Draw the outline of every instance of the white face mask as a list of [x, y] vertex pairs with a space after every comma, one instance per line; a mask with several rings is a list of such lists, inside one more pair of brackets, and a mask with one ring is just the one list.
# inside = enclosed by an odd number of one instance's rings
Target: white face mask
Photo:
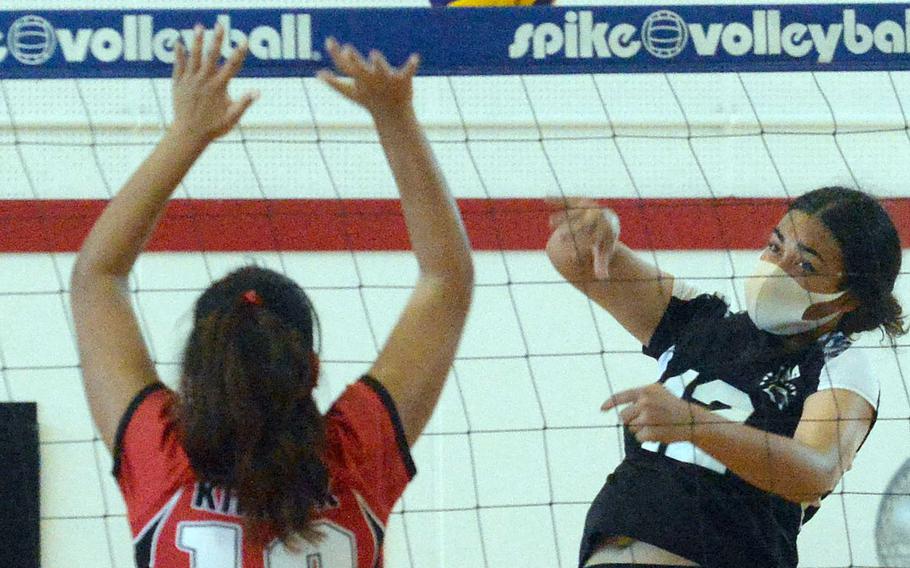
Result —
[[836, 300], [846, 292], [829, 294], [810, 292], [803, 288], [781, 268], [775, 264], [759, 260], [755, 273], [752, 277], [747, 278], [744, 287], [748, 315], [758, 328], [776, 335], [794, 335], [815, 329], [831, 321], [838, 316], [840, 312], [836, 312], [817, 320], [802, 320], [803, 313], [814, 304]]

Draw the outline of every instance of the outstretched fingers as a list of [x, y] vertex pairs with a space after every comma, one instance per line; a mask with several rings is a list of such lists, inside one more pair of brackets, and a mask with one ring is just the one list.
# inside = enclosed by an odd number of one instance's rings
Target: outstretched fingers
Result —
[[240, 119], [246, 111], [260, 96], [259, 91], [254, 90], [246, 93], [239, 99], [231, 103], [225, 116], [225, 122], [232, 128]]
[[409, 79], [416, 75], [420, 65], [420, 55], [415, 53], [410, 55], [405, 63], [396, 73], [400, 78]]
[[219, 23], [215, 28], [213, 40], [206, 53], [202, 65], [202, 72], [206, 75], [213, 73], [217, 70], [218, 63], [220, 56], [222, 43], [224, 38], [224, 27]]
[[394, 71], [384, 56], [380, 51], [374, 49], [369, 52], [369, 61], [375, 70], [384, 75], [390, 76], [394, 74]]
[[219, 70], [216, 76], [216, 81], [222, 85], [226, 85], [239, 72], [243, 65], [248, 51], [248, 45], [245, 41], [238, 46]]
[[352, 83], [336, 75], [332, 72], [328, 70], [322, 70], [317, 73], [317, 77], [337, 92], [346, 97], [352, 99], [355, 97], [355, 88]]
[[195, 74], [199, 69], [201, 64], [203, 44], [203, 27], [201, 24], [197, 24], [194, 29], [193, 43], [191, 47], [186, 69], [190, 74]]
[[[225, 89], [228, 83], [239, 71], [242, 67], [248, 51], [248, 44], [244, 42], [238, 46], [218, 72], [216, 76], [216, 82]], [[225, 121], [231, 128], [238, 123], [241, 117], [246, 111], [260, 96], [259, 90], [252, 90], [245, 93], [238, 99], [230, 103], [225, 114]]]
[[371, 113], [380, 113], [406, 105], [410, 105], [412, 96], [411, 75], [416, 72], [419, 59], [414, 56], [400, 69], [392, 66], [381, 51], [375, 49], [370, 51], [366, 60], [357, 48], [349, 44], [339, 44], [335, 38], [327, 37], [325, 43], [325, 48], [333, 65], [333, 70], [321, 70], [317, 76], [339, 94], [362, 106]]
[[326, 39], [325, 46], [335, 67], [342, 73], [351, 77], [357, 77], [363, 74], [366, 68], [366, 64], [359, 52], [353, 46], [349, 45], [341, 46], [332, 36]]
[[636, 402], [642, 393], [643, 388], [639, 387], [618, 392], [608, 399], [601, 407], [601, 411], [608, 411], [620, 405]]
[[350, 44], [346, 44], [342, 49], [342, 54], [350, 61], [362, 72], [369, 70], [370, 66], [366, 59], [354, 45]]
[[175, 58], [172, 73], [172, 80], [175, 81], [179, 80], [183, 75], [186, 68], [187, 58], [186, 49], [181, 41], [177, 41], [174, 51]]
[[369, 62], [372, 70], [382, 76], [387, 77], [394, 78], [400, 81], [411, 79], [416, 73], [420, 63], [419, 55], [415, 53], [410, 55], [406, 62], [401, 67], [396, 68], [391, 65], [381, 51], [374, 49], [369, 53]]

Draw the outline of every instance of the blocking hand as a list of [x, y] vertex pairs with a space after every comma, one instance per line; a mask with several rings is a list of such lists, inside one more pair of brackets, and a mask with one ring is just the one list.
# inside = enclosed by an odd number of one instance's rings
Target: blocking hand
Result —
[[410, 105], [412, 98], [412, 80], [419, 66], [419, 56], [413, 53], [401, 67], [392, 67], [380, 51], [371, 50], [366, 60], [355, 47], [349, 44], [340, 46], [334, 38], [327, 38], [326, 48], [338, 72], [348, 77], [348, 79], [340, 77], [328, 70], [319, 71], [318, 77], [343, 96], [364, 107], [375, 116], [378, 113], [399, 110]]
[[259, 96], [258, 91], [249, 91], [235, 101], [227, 93], [228, 84], [242, 67], [247, 51], [247, 44], [242, 44], [236, 49], [223, 65], [218, 65], [220, 49], [225, 31], [220, 24], [215, 28], [214, 41], [208, 52], [203, 53], [203, 29], [201, 25], [196, 26], [193, 44], [188, 55], [180, 42], [176, 47], [172, 78], [173, 88], [174, 122], [173, 127], [183, 134], [203, 143], [207, 143], [229, 132], [249, 107]]

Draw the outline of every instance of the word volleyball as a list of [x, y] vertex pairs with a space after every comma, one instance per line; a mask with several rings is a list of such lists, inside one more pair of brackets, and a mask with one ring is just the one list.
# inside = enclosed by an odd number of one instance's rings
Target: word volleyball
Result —
[[[19, 62], [28, 65], [40, 65], [49, 60], [58, 48], [67, 63], [85, 63], [90, 55], [96, 62], [107, 63], [122, 61], [155, 61], [173, 63], [176, 43], [182, 39], [184, 45], [191, 45], [193, 37], [192, 25], [182, 29], [170, 27], [156, 28], [154, 16], [145, 14], [123, 15], [120, 27], [78, 28], [55, 27], [44, 17], [32, 15], [23, 16], [14, 21], [7, 33], [6, 47], [0, 46], [0, 63], [10, 54]], [[248, 41], [250, 56], [262, 60], [319, 60], [320, 54], [313, 50], [310, 14], [283, 13], [278, 18], [277, 26], [259, 25], [246, 32], [232, 27], [230, 15], [219, 15], [215, 20], [225, 28], [225, 39], [221, 49], [223, 55], [228, 56], [233, 49], [244, 40]], [[207, 44], [211, 42], [213, 32], [210, 28], [206, 33]], [[5, 39], [0, 31], [0, 41]]]
[[906, 68], [910, 47], [910, 8], [896, 4], [806, 5], [759, 8], [752, 6], [620, 6], [573, 9], [568, 8], [445, 10], [415, 8], [279, 10], [275, 9], [146, 11], [141, 13], [108, 10], [25, 13], [0, 10], [0, 76], [28, 78], [67, 76], [128, 77], [167, 76], [177, 42], [191, 43], [194, 22], [205, 22], [207, 42], [212, 42], [214, 23], [220, 23], [227, 33], [220, 50], [225, 57], [243, 40], [249, 43], [248, 73], [252, 76], [299, 76], [318, 69], [322, 56], [317, 47], [330, 34], [365, 48], [376, 47], [397, 58], [416, 50], [423, 56], [425, 73], [442, 74], [456, 67], [472, 74], [546, 72], [647, 71], [673, 62], [674, 67], [703, 71], [809, 69], [821, 63], [844, 69]]
[[717, 56], [720, 49], [727, 56], [749, 55], [804, 57], [814, 50], [818, 63], [831, 63], [840, 45], [852, 54], [863, 55], [874, 48], [884, 54], [905, 54], [910, 48], [910, 9], [905, 10], [903, 23], [886, 19], [871, 25], [858, 21], [855, 9], [843, 9], [842, 22], [823, 24], [807, 22], [792, 22], [782, 25], [781, 10], [753, 10], [750, 23], [738, 21], [699, 23], [688, 23], [674, 11], [663, 9], [649, 14], [640, 26], [624, 22], [595, 21], [593, 11], [565, 11], [562, 23], [524, 23], [516, 30], [508, 52], [511, 59], [530, 57], [543, 59], [556, 55], [567, 58], [630, 58], [636, 56], [642, 48], [655, 57], [663, 59], [673, 58], [683, 52], [690, 40], [697, 56]]

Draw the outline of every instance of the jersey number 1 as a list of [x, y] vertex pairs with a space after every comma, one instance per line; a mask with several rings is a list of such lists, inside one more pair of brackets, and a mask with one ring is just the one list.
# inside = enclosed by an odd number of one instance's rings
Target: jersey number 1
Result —
[[[276, 541], [263, 552], [263, 568], [356, 568], [356, 544], [354, 534], [328, 521], [321, 521], [314, 524], [314, 528], [323, 534], [323, 539], [316, 544], [302, 540], [293, 551]], [[195, 568], [242, 568], [242, 528], [235, 524], [206, 521], [208, 522], [180, 522], [177, 529], [177, 547], [191, 555], [191, 565]]]

